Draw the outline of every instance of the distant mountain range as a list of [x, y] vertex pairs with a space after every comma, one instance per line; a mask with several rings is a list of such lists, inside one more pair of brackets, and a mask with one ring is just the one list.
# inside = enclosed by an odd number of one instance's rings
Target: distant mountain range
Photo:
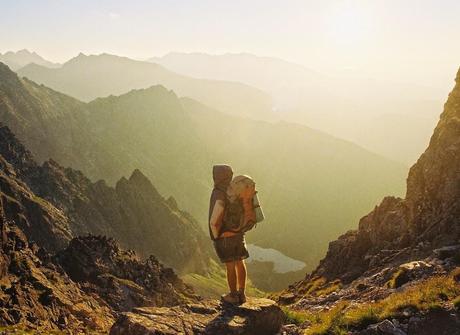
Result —
[[270, 117], [272, 104], [271, 99], [265, 92], [245, 84], [229, 81], [198, 79], [173, 72], [160, 65], [107, 54], [95, 55], [88, 55], [81, 54], [57, 68], [50, 68], [36, 64], [30, 64], [17, 71], [20, 76], [24, 76], [34, 81], [84, 101], [89, 101], [99, 97], [123, 94], [133, 89], [140, 89], [159, 84], [173, 90], [180, 96], [187, 96], [198, 100], [223, 112], [247, 117], [264, 118]]
[[359, 76], [347, 71], [326, 75], [309, 69], [301, 65], [270, 57], [261, 57], [245, 53], [231, 53], [219, 55], [211, 55], [203, 53], [170, 53], [162, 57], [156, 57], [148, 60], [179, 73], [195, 77], [216, 80], [229, 80], [247, 84], [267, 92], [273, 98], [273, 107], [279, 119], [298, 122], [359, 144], [373, 151], [408, 164], [412, 164], [426, 146], [432, 129], [432, 124], [436, 122], [445, 92], [439, 89], [410, 83], [387, 82]]
[[10, 51], [3, 54], [0, 53], [0, 61], [7, 65], [13, 70], [17, 70], [29, 64], [35, 64], [43, 66], [49, 68], [56, 68], [60, 66], [60, 64], [54, 63], [47, 60], [42, 57], [35, 52], [31, 52], [25, 49], [23, 49], [16, 52]]
[[92, 179], [104, 179], [113, 184], [139, 167], [158, 189], [160, 194], [173, 195], [180, 207], [190, 212], [206, 228], [208, 199], [212, 185], [211, 168], [214, 163], [228, 162], [233, 165], [237, 173], [249, 173], [257, 181], [261, 199], [267, 215], [267, 221], [249, 235], [249, 240], [260, 246], [274, 248], [293, 258], [303, 260], [310, 268], [316, 264], [326, 248], [328, 240], [334, 238], [371, 207], [374, 202], [385, 194], [402, 194], [406, 167], [367, 151], [353, 144], [303, 126], [283, 122], [272, 123], [231, 116], [212, 109], [192, 99], [179, 97], [173, 92], [159, 86], [133, 91], [123, 95], [97, 99], [87, 104], [17, 76], [4, 65], [0, 69], [0, 89], [2, 100], [0, 107], [0, 120], [7, 124], [26, 145], [40, 162], [53, 158], [60, 164], [81, 170]]
[[245, 53], [216, 55], [200, 53], [172, 53], [143, 62], [107, 54], [95, 55], [79, 55], [60, 66], [46, 61], [36, 54], [23, 50], [16, 53], [8, 52], [5, 59], [20, 75], [84, 101], [89, 101], [99, 97], [126, 93], [132, 89], [146, 88], [158, 84], [174, 90], [179, 96], [188, 96], [225, 113], [270, 121], [282, 120], [299, 123], [324, 131], [338, 137], [350, 140], [370, 150], [406, 164], [412, 164], [428, 142], [431, 126], [438, 119], [437, 111], [442, 105], [441, 97], [445, 94], [442, 90], [409, 83], [387, 82], [361, 77], [346, 71], [332, 75], [325, 75], [309, 69], [301, 65], [270, 57], [261, 57]]

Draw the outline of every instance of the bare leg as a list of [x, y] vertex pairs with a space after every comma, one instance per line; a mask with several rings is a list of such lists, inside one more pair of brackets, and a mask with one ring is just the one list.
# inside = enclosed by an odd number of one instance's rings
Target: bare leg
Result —
[[244, 294], [245, 292], [246, 281], [247, 273], [245, 264], [244, 260], [240, 260], [235, 262], [236, 271], [238, 283], [238, 290], [239, 292]]
[[237, 292], [237, 275], [235, 262], [229, 262], [225, 263], [226, 267], [227, 277], [227, 281], [229, 288], [230, 292], [235, 293], [233, 292]]

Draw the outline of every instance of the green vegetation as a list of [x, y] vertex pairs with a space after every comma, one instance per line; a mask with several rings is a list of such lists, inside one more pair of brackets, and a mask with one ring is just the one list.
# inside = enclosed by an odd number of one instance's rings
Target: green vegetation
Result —
[[[370, 324], [375, 323], [388, 318], [397, 318], [401, 317], [404, 310], [409, 309], [413, 311], [430, 311], [442, 309], [442, 304], [448, 302], [452, 303], [455, 308], [460, 308], [460, 285], [454, 280], [454, 276], [460, 271], [459, 267], [448, 276], [439, 276], [431, 278], [407, 289], [401, 292], [397, 292], [380, 301], [373, 303], [362, 304], [357, 306], [347, 301], [341, 302], [328, 311], [318, 313], [302, 312], [285, 309], [285, 313], [289, 321], [298, 324], [305, 322], [310, 322], [311, 326], [306, 331], [305, 335], [346, 334], [348, 330], [365, 327]], [[318, 282], [317, 278], [314, 282]]]
[[[181, 277], [184, 282], [192, 286], [197, 294], [206, 297], [211, 297], [215, 298], [220, 296], [228, 292], [225, 269], [215, 262], [211, 261], [210, 269], [210, 273], [207, 275], [202, 275], [193, 273], [187, 274]], [[247, 294], [254, 297], [264, 297], [265, 293], [253, 286], [252, 282], [249, 280], [247, 283]]]
[[286, 317], [286, 323], [299, 325], [309, 321], [310, 314], [300, 311], [298, 311], [292, 310], [286, 307], [282, 307], [282, 309]]
[[323, 277], [314, 277], [306, 283], [304, 287], [300, 288], [299, 291], [305, 297], [309, 296], [309, 295], [318, 297], [322, 295], [326, 295], [336, 291], [341, 288], [341, 283], [339, 279], [329, 282]]

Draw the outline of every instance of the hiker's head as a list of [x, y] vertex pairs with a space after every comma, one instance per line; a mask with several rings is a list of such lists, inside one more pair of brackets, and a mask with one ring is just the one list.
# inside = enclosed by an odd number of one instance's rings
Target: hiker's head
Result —
[[232, 168], [228, 165], [220, 164], [222, 165], [214, 165], [213, 168], [213, 175], [214, 185], [222, 187], [226, 189], [232, 180], [233, 174]]

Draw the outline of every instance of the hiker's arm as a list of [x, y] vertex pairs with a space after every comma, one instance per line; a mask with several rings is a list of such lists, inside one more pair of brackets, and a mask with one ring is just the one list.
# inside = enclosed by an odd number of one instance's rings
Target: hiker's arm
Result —
[[222, 220], [225, 206], [224, 201], [218, 199], [215, 203], [214, 208], [213, 208], [210, 220], [210, 227], [214, 238], [217, 238], [219, 235], [222, 223]]

